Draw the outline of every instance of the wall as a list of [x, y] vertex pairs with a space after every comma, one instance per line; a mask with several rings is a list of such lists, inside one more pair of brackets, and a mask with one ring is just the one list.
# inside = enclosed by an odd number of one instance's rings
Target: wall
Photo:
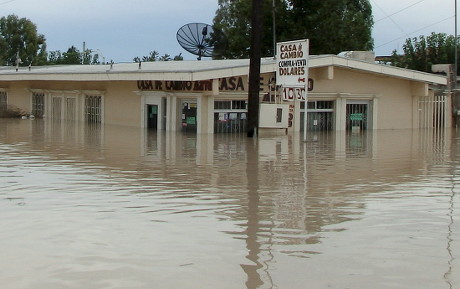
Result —
[[[309, 99], [321, 100], [322, 99], [343, 99], [342, 105], [348, 100], [373, 100], [375, 119], [374, 128], [381, 129], [397, 129], [412, 128], [414, 118], [419, 117], [413, 113], [413, 83], [412, 81], [375, 74], [364, 73], [357, 71], [339, 68], [333, 68], [333, 75], [324, 73], [320, 70], [312, 70], [310, 75], [314, 80], [314, 89], [309, 95]], [[346, 112], [339, 112], [340, 117], [344, 117]], [[328, 79], [327, 75], [332, 76], [334, 79]], [[344, 109], [344, 105], [338, 109]]]
[[137, 89], [137, 85], [135, 81], [127, 82], [113, 82], [108, 84], [105, 94], [105, 122], [108, 124], [112, 124], [132, 126], [141, 126], [141, 114], [142, 110], [141, 103], [141, 97], [139, 93], [136, 93]]

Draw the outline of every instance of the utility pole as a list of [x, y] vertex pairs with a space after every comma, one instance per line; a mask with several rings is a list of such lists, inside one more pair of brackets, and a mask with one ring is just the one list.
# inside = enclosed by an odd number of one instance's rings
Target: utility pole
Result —
[[263, 9], [262, 0], [252, 0], [251, 19], [251, 41], [250, 56], [249, 79], [248, 108], [247, 133], [247, 137], [256, 137], [259, 123], [259, 102], [260, 80], [261, 54], [262, 25]]
[[459, 109], [459, 100], [457, 94], [457, 80], [458, 58], [458, 32], [457, 28], [458, 24], [457, 13], [457, 0], [455, 0], [455, 38], [454, 43], [455, 47], [454, 52], [455, 53], [454, 57], [453, 78], [453, 83], [451, 86], [451, 88], [453, 92], [453, 99], [451, 100], [454, 104], [454, 112], [456, 113], [454, 119], [455, 123], [455, 127], [458, 127], [458, 114], [457, 110]]
[[273, 0], [272, 7], [272, 13], [273, 21], [272, 25], [273, 33], [273, 55], [275, 59], [276, 57], [276, 47], [277, 49], [276, 40], [276, 3], [275, 1], [277, 0]]

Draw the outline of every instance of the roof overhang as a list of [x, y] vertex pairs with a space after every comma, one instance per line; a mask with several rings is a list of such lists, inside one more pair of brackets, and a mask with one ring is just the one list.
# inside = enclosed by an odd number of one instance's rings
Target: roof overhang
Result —
[[[222, 78], [243, 75], [248, 75], [250, 62], [247, 58], [239, 60], [180, 61], [132, 63], [127, 63], [96, 65], [67, 65], [63, 66], [21, 67], [17, 70], [13, 67], [0, 67], [0, 81], [82, 81], [86, 82], [103, 81], [128, 81], [149, 80], [172, 81], [197, 81]], [[427, 73], [357, 60], [333, 55], [322, 55], [320, 56], [310, 56], [309, 61], [310, 69], [332, 66], [355, 70], [421, 82], [444, 85], [448, 84], [446, 76]], [[276, 60], [272, 58], [263, 58], [261, 62], [261, 73], [270, 73], [276, 71]]]

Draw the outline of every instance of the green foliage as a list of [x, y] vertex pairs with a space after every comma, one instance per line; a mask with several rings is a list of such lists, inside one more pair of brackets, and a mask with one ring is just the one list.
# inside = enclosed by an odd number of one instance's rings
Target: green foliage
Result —
[[24, 66], [31, 65], [41, 65], [46, 63], [46, 41], [44, 35], [38, 34], [36, 25], [26, 18], [20, 18], [15, 15], [8, 15], [10, 16], [0, 18], [0, 65], [14, 65], [18, 64]]
[[[368, 0], [275, 0], [276, 18], [276, 42], [300, 39], [310, 39], [310, 54], [335, 54], [349, 50], [370, 50], [374, 47], [371, 31], [373, 25], [372, 8]], [[223, 58], [245, 58], [249, 57], [250, 39], [250, 22], [251, 0], [219, 0], [218, 7], [213, 23], [213, 27], [223, 32], [227, 39], [228, 45]], [[262, 52], [263, 56], [273, 56], [273, 0], [264, 0], [263, 18], [264, 28], [262, 37], [263, 41], [263, 47]]]
[[50, 65], [65, 64], [71, 65], [74, 64], [84, 64], [88, 65], [90, 64], [94, 65], [96, 64], [100, 64], [99, 58], [99, 54], [92, 54], [93, 50], [88, 49], [82, 54], [75, 46], [71, 46], [66, 52], [62, 53], [58, 50], [56, 51], [52, 51], [48, 53], [48, 60], [46, 64]]
[[404, 68], [427, 72], [431, 72], [431, 66], [434, 64], [451, 64], [455, 63], [455, 45], [459, 43], [458, 38], [455, 42], [455, 36], [449, 35], [445, 33], [436, 33], [432, 32], [428, 37], [422, 36], [406, 39], [403, 49], [404, 55], [398, 55], [396, 51], [393, 51], [392, 56], [392, 65]]
[[181, 55], [181, 54], [174, 56], [174, 58], [170, 58], [172, 57], [168, 54], [164, 54], [163, 56], [160, 56], [158, 52], [154, 50], [149, 53], [149, 55], [145, 56], [141, 57], [143, 58], [137, 57], [136, 57], [132, 60], [135, 62], [146, 62], [165, 61], [179, 61], [183, 60], [183, 57]]

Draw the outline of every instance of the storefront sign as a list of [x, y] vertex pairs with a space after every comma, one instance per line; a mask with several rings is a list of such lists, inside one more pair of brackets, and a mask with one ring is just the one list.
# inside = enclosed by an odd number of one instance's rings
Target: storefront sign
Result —
[[309, 40], [298, 40], [300, 41], [283, 42], [277, 44], [277, 69], [276, 74], [277, 84], [286, 87], [304, 86], [307, 85], [308, 77], [308, 66], [309, 44]]
[[[197, 92], [212, 91], [212, 80], [194, 81], [163, 81], [143, 80], [139, 80], [137, 84], [138, 89], [144, 91], [178, 91]], [[236, 92], [240, 91], [243, 92], [248, 90], [248, 80], [246, 76], [236, 76], [234, 77], [223, 78], [219, 79], [219, 91], [227, 91]], [[261, 75], [260, 83], [261, 91], [269, 91], [269, 87], [271, 83], [275, 83], [274, 78], [274, 74]]]
[[354, 114], [350, 114], [350, 120], [353, 121], [362, 121], [363, 119], [363, 113], [352, 113]]

